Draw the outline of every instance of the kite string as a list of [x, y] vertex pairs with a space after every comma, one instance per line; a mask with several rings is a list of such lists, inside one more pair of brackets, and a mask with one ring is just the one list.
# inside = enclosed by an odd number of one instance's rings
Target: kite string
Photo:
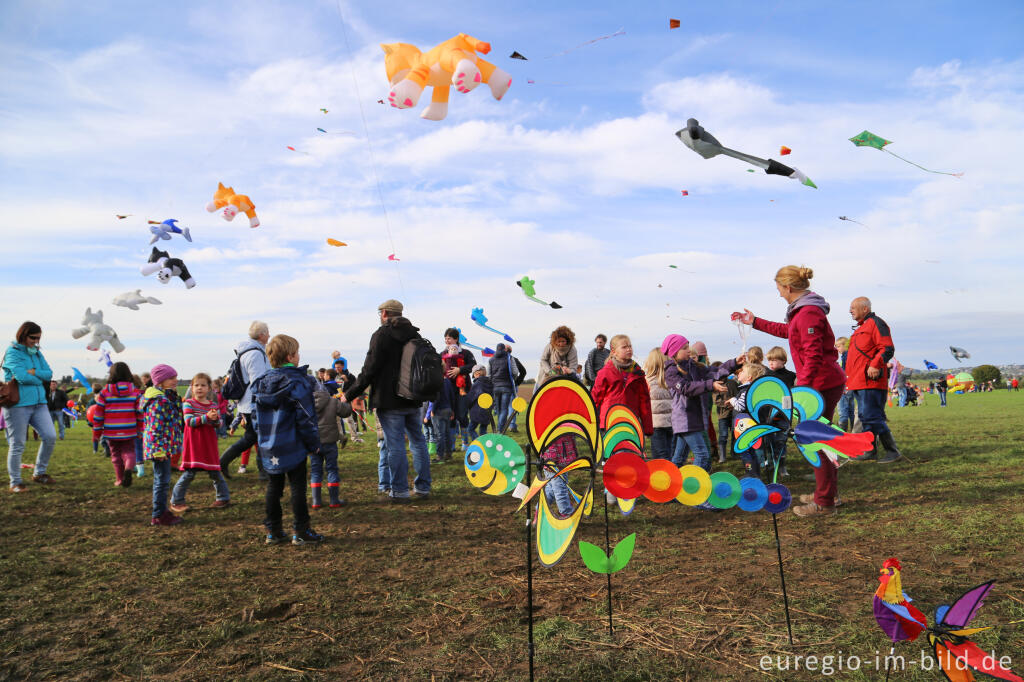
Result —
[[624, 26], [615, 33], [603, 36], [587, 41], [576, 46], [555, 54], [549, 55], [544, 58], [549, 59], [557, 56], [561, 56], [591, 44], [625, 34]]
[[932, 170], [924, 167], [910, 160], [898, 155], [883, 147], [881, 150], [901, 160], [929, 173], [950, 175], [951, 176], [959, 178], [963, 176], [963, 172], [953, 173], [955, 172], [947, 172]]
[[[350, 63], [350, 72], [355, 90], [365, 138], [380, 204], [384, 216], [386, 230], [392, 254], [396, 253], [390, 222], [389, 214], [387, 209], [375, 159], [375, 155], [369, 131], [357, 78], [352, 63], [354, 59], [347, 32], [346, 24], [341, 7], [341, 0], [337, 0], [337, 7], [343, 35]], [[400, 270], [400, 262], [396, 258], [394, 262], [401, 289], [404, 296], [404, 285]]]

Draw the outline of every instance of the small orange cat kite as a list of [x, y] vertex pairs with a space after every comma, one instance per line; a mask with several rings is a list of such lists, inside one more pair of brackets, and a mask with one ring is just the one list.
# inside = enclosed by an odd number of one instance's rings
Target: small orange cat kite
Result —
[[248, 196], [236, 194], [233, 188], [225, 187], [222, 183], [218, 183], [218, 187], [211, 202], [206, 207], [207, 211], [214, 212], [220, 208], [224, 208], [223, 215], [225, 220], [232, 221], [239, 212], [244, 212], [249, 219], [250, 227], [255, 228], [260, 226], [260, 222], [256, 214], [254, 205]]
[[454, 85], [459, 92], [468, 93], [484, 82], [488, 84], [495, 99], [500, 100], [511, 86], [511, 75], [476, 55], [490, 53], [490, 44], [461, 33], [423, 54], [415, 45], [400, 43], [383, 44], [386, 72], [391, 88], [388, 99], [393, 107], [401, 109], [415, 107], [423, 91], [428, 85], [433, 87], [431, 103], [420, 116], [429, 120], [443, 120], [447, 114], [450, 87]]

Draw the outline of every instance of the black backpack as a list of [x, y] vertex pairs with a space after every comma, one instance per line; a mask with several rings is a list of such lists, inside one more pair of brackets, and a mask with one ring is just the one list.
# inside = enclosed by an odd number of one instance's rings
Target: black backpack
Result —
[[259, 350], [263, 352], [261, 348], [248, 348], [240, 354], [235, 350], [236, 357], [231, 363], [227, 373], [227, 377], [222, 387], [221, 393], [223, 398], [227, 400], [239, 400], [243, 397], [248, 386], [248, 382], [245, 381], [240, 361], [241, 356], [250, 351]]
[[423, 338], [414, 338], [405, 343], [402, 349], [401, 359], [395, 395], [408, 400], [420, 402], [434, 400], [440, 392], [444, 380], [441, 357], [429, 341]]

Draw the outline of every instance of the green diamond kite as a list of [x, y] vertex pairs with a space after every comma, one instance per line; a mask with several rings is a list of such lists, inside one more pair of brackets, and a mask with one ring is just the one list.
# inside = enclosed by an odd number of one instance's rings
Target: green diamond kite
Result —
[[884, 148], [892, 142], [865, 130], [864, 129], [863, 132], [848, 139], [855, 145], [861, 147], [865, 146], [878, 149], [925, 171], [930, 173], [950, 175], [958, 178], [963, 176], [963, 172], [947, 172], [932, 170], [924, 167], [916, 163], [896, 154]]
[[849, 139], [852, 142], [857, 146], [869, 146], [881, 150], [886, 145], [890, 144], [891, 142], [866, 130], [861, 133]]

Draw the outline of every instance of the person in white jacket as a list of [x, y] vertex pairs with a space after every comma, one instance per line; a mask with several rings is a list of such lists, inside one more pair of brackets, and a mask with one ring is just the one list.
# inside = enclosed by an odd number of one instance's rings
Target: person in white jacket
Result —
[[[249, 338], [240, 343], [236, 348], [243, 375], [246, 382], [246, 391], [237, 404], [237, 411], [244, 419], [244, 432], [241, 438], [229, 447], [220, 457], [221, 470], [226, 478], [231, 478], [227, 466], [245, 451], [256, 445], [257, 435], [254, 429], [252, 414], [253, 409], [251, 395], [251, 388], [253, 381], [269, 371], [270, 365], [265, 352], [265, 347], [270, 337], [267, 323], [260, 321], [253, 321], [249, 329]], [[261, 459], [256, 457], [260, 473], [258, 478], [265, 480]]]

